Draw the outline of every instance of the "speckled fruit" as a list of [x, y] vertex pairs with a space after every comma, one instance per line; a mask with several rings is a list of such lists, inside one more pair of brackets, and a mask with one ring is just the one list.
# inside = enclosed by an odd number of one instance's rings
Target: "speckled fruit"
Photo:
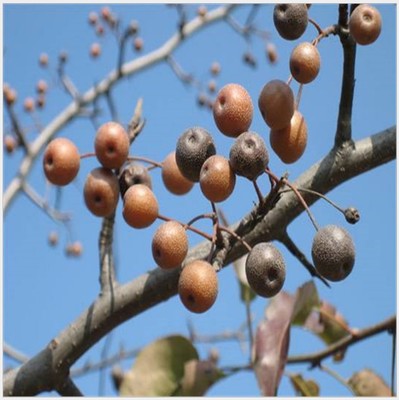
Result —
[[44, 153], [43, 162], [43, 167], [46, 177], [52, 184], [62, 186], [69, 184], [78, 174], [80, 166], [80, 157], [78, 149], [72, 141], [66, 138], [56, 138], [49, 143]]
[[203, 164], [208, 158], [216, 153], [216, 150], [213, 139], [209, 132], [200, 127], [194, 127], [185, 131], [179, 138], [176, 147], [175, 157], [177, 165], [182, 175], [193, 182], [199, 182], [200, 171]]
[[240, 85], [235, 83], [231, 83], [224, 86], [219, 92], [213, 105], [213, 116], [218, 129], [227, 136], [231, 137], [235, 137], [248, 130], [251, 124], [253, 116], [253, 106], [251, 98], [246, 89]]
[[367, 4], [361, 4], [355, 8], [350, 17], [349, 24], [349, 29], [350, 33], [356, 42], [361, 45], [367, 45], [372, 43], [377, 40], [380, 34], [382, 26], [382, 19], [380, 14], [378, 10], [372, 6]]
[[246, 177], [248, 179], [253, 181], [264, 172], [269, 162], [269, 155], [263, 138], [255, 132], [244, 132], [236, 139], [231, 148], [229, 157], [231, 166], [233, 170], [237, 175]]
[[90, 212], [96, 216], [101, 217], [108, 217], [114, 212], [117, 206], [119, 197], [119, 186], [118, 179], [114, 173], [111, 170], [100, 167], [91, 171], [87, 176], [84, 187], [84, 197], [85, 203]]
[[120, 168], [126, 160], [129, 152], [129, 147], [130, 145], [128, 136], [126, 131], [120, 124], [111, 121], [104, 124], [98, 129], [95, 139], [95, 151], [98, 161], [106, 168], [113, 169]]
[[132, 227], [141, 229], [150, 226], [157, 218], [159, 209], [158, 202], [153, 192], [146, 185], [138, 184], [130, 187], [126, 192], [123, 199], [124, 200], [123, 215], [125, 222]]
[[287, 126], [290, 122], [295, 110], [294, 95], [288, 84], [280, 80], [271, 80], [263, 88], [259, 96], [258, 103], [259, 108], [265, 122], [272, 129], [281, 129]]
[[308, 42], [303, 42], [294, 48], [291, 54], [290, 59], [290, 70], [293, 77], [296, 81], [300, 83], [305, 84], [312, 82], [317, 76], [319, 72], [320, 68], [320, 55], [318, 50], [315, 46]]
[[229, 160], [222, 156], [218, 155], [213, 155], [205, 161], [201, 169], [200, 176], [200, 187], [202, 192], [207, 199], [213, 202], [221, 202], [225, 200], [230, 196], [234, 189], [236, 180], [235, 174], [231, 167]]
[[278, 249], [270, 243], [257, 243], [249, 253], [246, 262], [245, 270], [249, 285], [257, 294], [263, 297], [271, 297], [276, 295], [282, 288], [285, 281], [286, 271], [284, 259]]
[[186, 231], [181, 224], [176, 221], [167, 221], [158, 227], [153, 237], [152, 244], [152, 252], [154, 260], [160, 268], [167, 269], [171, 269], [180, 266], [187, 254], [188, 250], [188, 240]]
[[183, 195], [189, 192], [193, 188], [194, 183], [183, 176], [179, 169], [177, 165], [175, 156], [175, 152], [170, 152], [162, 163], [162, 179], [165, 186], [167, 190], [176, 195]]
[[123, 197], [129, 187], [136, 184], [143, 184], [147, 186], [152, 190], [152, 183], [151, 176], [146, 167], [141, 164], [137, 162], [132, 161], [123, 167], [123, 171], [119, 177], [119, 181], [121, 197]]
[[185, 307], [192, 312], [197, 313], [202, 313], [210, 309], [216, 300], [218, 292], [218, 280], [216, 271], [210, 263], [200, 260], [195, 260], [184, 267], [180, 275], [178, 285], [178, 291], [180, 299]]
[[305, 120], [301, 113], [296, 110], [288, 127], [278, 130], [270, 130], [270, 142], [271, 146], [274, 151], [284, 163], [288, 164], [296, 162], [304, 153], [307, 143], [307, 125]]
[[335, 225], [328, 225], [318, 230], [313, 240], [312, 249], [312, 258], [316, 269], [322, 276], [331, 281], [340, 281], [346, 278], [351, 272], [353, 268], [355, 260], [355, 249], [353, 241], [349, 233], [342, 227]]
[[287, 40], [295, 40], [302, 36], [306, 29], [308, 24], [308, 9], [306, 4], [297, 4], [291, 3], [289, 4], [279, 4], [275, 5], [273, 16], [274, 24], [277, 30], [281, 37]]

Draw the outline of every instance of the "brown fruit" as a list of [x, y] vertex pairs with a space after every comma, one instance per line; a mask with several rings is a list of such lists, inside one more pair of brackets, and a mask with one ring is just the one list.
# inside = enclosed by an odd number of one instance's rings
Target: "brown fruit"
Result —
[[290, 59], [290, 70], [293, 77], [297, 82], [304, 84], [310, 83], [312, 81], [316, 78], [319, 72], [320, 66], [320, 56], [319, 52], [315, 46], [308, 42], [303, 42], [294, 48], [291, 54]]
[[159, 208], [157, 199], [151, 189], [141, 183], [130, 187], [126, 192], [124, 198], [123, 216], [127, 224], [135, 228], [144, 228], [150, 226], [155, 221], [158, 216], [158, 212]]
[[83, 251], [83, 247], [81, 243], [77, 241], [67, 245], [65, 249], [66, 255], [72, 257], [80, 257]]
[[95, 152], [98, 160], [104, 167], [109, 169], [120, 168], [126, 160], [129, 152], [129, 147], [130, 145], [128, 136], [126, 131], [120, 124], [111, 121], [104, 124], [98, 129], [95, 140]]
[[88, 16], [88, 21], [90, 25], [96, 25], [96, 24], [98, 21], [98, 14], [95, 12], [90, 12]]
[[4, 138], [4, 148], [6, 152], [10, 154], [14, 152], [17, 146], [17, 141], [14, 136], [10, 135], [6, 135]]
[[205, 161], [201, 169], [200, 176], [200, 186], [202, 192], [207, 199], [213, 202], [221, 202], [225, 200], [230, 196], [234, 189], [236, 180], [235, 174], [232, 169], [229, 160], [219, 155], [213, 155]]
[[123, 171], [119, 178], [120, 191], [122, 199], [129, 187], [136, 184], [143, 184], [147, 186], [152, 190], [152, 182], [150, 172], [149, 174], [148, 169], [141, 164], [137, 162], [132, 161], [123, 167]]
[[269, 42], [266, 46], [266, 53], [268, 61], [272, 64], [275, 64], [278, 60], [278, 55], [276, 47], [274, 44]]
[[160, 268], [167, 269], [171, 269], [180, 266], [187, 254], [188, 250], [188, 240], [186, 231], [182, 225], [176, 221], [167, 221], [158, 227], [154, 235], [152, 242], [152, 252], [154, 260]]
[[290, 123], [287, 127], [277, 130], [272, 129], [270, 132], [270, 143], [272, 148], [282, 161], [287, 164], [293, 163], [301, 157], [305, 150], [307, 142], [307, 125], [305, 120], [301, 113], [297, 111], [295, 111]]
[[3, 95], [5, 100], [8, 105], [14, 105], [17, 99], [17, 93], [14, 89], [7, 86], [3, 88]]
[[288, 126], [295, 110], [294, 95], [288, 84], [280, 80], [272, 80], [264, 86], [259, 96], [258, 103], [259, 108], [265, 122], [272, 129], [281, 129]]
[[221, 70], [221, 66], [219, 62], [215, 61], [216, 62], [213, 62], [210, 68], [210, 70], [211, 74], [216, 76], [217, 75], [219, 74]]
[[48, 86], [46, 81], [44, 80], [40, 80], [37, 82], [36, 89], [37, 93], [39, 94], [43, 94], [47, 92]]
[[73, 142], [66, 138], [56, 138], [49, 143], [44, 153], [43, 162], [43, 166], [44, 172], [48, 180], [55, 185], [63, 186], [68, 184], [75, 178], [79, 171], [80, 165], [80, 156], [77, 147]]
[[142, 38], [140, 37], [136, 37], [134, 40], [133, 45], [135, 50], [137, 51], [141, 51], [143, 47], [144, 43]]
[[379, 37], [381, 30], [382, 25], [382, 21], [381, 16], [378, 10], [372, 6], [368, 4], [361, 4], [355, 8], [350, 17], [349, 24], [349, 29], [350, 33], [356, 42], [361, 45], [367, 45], [372, 43]]
[[253, 112], [253, 106], [251, 98], [246, 89], [238, 84], [232, 83], [224, 86], [219, 92], [213, 106], [213, 116], [218, 129], [227, 136], [232, 137], [237, 137], [243, 132], [247, 131], [252, 122]]
[[57, 232], [55, 231], [53, 231], [49, 233], [48, 237], [48, 241], [49, 245], [53, 247], [57, 245], [59, 240], [59, 237]]
[[203, 5], [202, 5], [197, 8], [197, 15], [202, 18], [204, 18], [206, 16], [207, 12], [207, 7]]
[[42, 53], [41, 55], [40, 53], [39, 60], [39, 65], [44, 68], [45, 67], [47, 67], [49, 59], [48, 55], [46, 53]]
[[274, 24], [277, 30], [281, 37], [287, 40], [295, 40], [302, 36], [306, 29], [308, 24], [308, 7], [304, 4], [300, 4], [290, 3], [288, 4], [279, 4], [275, 5], [273, 16]]
[[200, 260], [195, 260], [184, 267], [180, 275], [178, 285], [178, 290], [179, 296], [184, 306], [189, 310], [196, 313], [202, 313], [210, 309], [216, 300], [218, 292], [218, 280], [216, 271], [210, 263]]
[[113, 214], [117, 206], [119, 195], [119, 185], [117, 177], [111, 170], [100, 167], [91, 171], [87, 176], [84, 187], [84, 197], [85, 203], [90, 212], [96, 216], [101, 217], [107, 217]]
[[26, 112], [30, 112], [34, 111], [35, 107], [35, 102], [33, 98], [29, 97], [24, 100], [24, 109]]
[[194, 183], [183, 176], [180, 171], [176, 163], [175, 152], [171, 152], [165, 159], [162, 164], [162, 179], [165, 186], [167, 190], [176, 195], [182, 195], [188, 193], [193, 187]]

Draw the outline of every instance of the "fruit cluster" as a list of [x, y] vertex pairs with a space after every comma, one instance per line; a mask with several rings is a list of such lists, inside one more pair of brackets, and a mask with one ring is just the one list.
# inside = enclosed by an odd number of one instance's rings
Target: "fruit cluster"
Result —
[[[254, 111], [252, 99], [246, 89], [237, 83], [231, 83], [224, 86], [218, 93], [212, 108], [215, 125], [222, 134], [233, 139], [228, 159], [217, 153], [212, 135], [204, 128], [195, 126], [184, 131], [177, 140], [175, 151], [168, 154], [162, 163], [140, 158], [162, 169], [162, 181], [169, 192], [176, 195], [186, 195], [197, 182], [205, 198], [211, 202], [214, 213], [193, 218], [187, 225], [159, 214], [159, 204], [153, 191], [149, 169], [138, 162], [140, 157], [129, 157], [130, 137], [124, 127], [113, 121], [103, 124], [97, 131], [94, 142], [94, 152], [81, 156], [73, 142], [65, 138], [58, 138], [51, 141], [45, 151], [43, 159], [43, 169], [48, 180], [55, 185], [67, 185], [75, 178], [79, 171], [81, 159], [89, 155], [95, 156], [101, 165], [93, 170], [87, 176], [84, 187], [84, 201], [91, 213], [99, 217], [110, 217], [115, 213], [120, 195], [123, 200], [122, 216], [128, 225], [137, 229], [149, 227], [157, 218], [164, 221], [155, 231], [152, 241], [152, 255], [158, 266], [164, 269], [181, 268], [178, 286], [179, 297], [186, 308], [194, 312], [206, 312], [214, 303], [218, 293], [218, 282], [216, 270], [212, 265], [213, 249], [221, 245], [218, 240], [222, 231], [243, 242], [249, 251], [246, 263], [246, 275], [250, 286], [259, 296], [272, 297], [282, 289], [286, 273], [285, 261], [277, 248], [272, 243], [258, 243], [252, 248], [234, 232], [220, 225], [214, 204], [227, 200], [234, 190], [237, 176], [246, 178], [253, 183], [261, 204], [264, 200], [256, 182], [261, 175], [268, 174], [274, 187], [280, 180], [269, 170], [269, 152], [262, 136], [250, 130]], [[274, 79], [264, 85], [258, 97], [258, 107], [265, 122], [270, 129], [270, 145], [284, 163], [292, 163], [298, 160], [304, 152], [307, 141], [307, 127], [304, 118], [297, 109], [298, 104], [289, 83]], [[320, 229], [314, 223], [317, 232], [313, 240], [312, 257], [316, 271], [322, 277], [331, 281], [338, 281], [348, 277], [354, 265], [355, 255], [354, 244], [348, 232], [338, 225], [329, 225]], [[274, 22], [277, 30], [282, 37], [288, 40], [298, 39], [304, 32], [308, 24], [308, 7], [304, 4], [277, 4], [274, 9]], [[305, 42], [295, 46], [290, 58], [290, 69], [293, 78], [302, 85], [313, 81], [318, 74], [320, 66], [320, 56], [316, 47], [320, 38], [311, 43]], [[368, 31], [369, 43], [378, 36], [375, 24], [378, 19], [376, 10], [369, 6], [359, 6], [353, 12], [349, 25], [350, 31], [357, 42], [365, 44], [366, 40], [358, 39]], [[187, 229], [203, 235], [213, 242], [208, 260], [194, 260], [183, 266], [189, 247]], [[190, 226], [194, 221], [207, 217], [212, 218], [215, 228], [212, 237]], [[351, 208], [343, 211], [348, 222], [355, 223], [359, 217]], [[305, 202], [297, 189], [285, 179], [285, 183], [306, 206]]]

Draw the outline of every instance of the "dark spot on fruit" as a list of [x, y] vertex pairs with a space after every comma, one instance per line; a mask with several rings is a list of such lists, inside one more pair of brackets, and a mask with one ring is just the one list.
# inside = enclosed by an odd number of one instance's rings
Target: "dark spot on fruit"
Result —
[[222, 107], [223, 105], [224, 107], [224, 105], [226, 102], [226, 97], [224, 96], [220, 96], [219, 100]]
[[46, 164], [50, 166], [54, 165], [53, 164], [53, 158], [50, 156], [48, 156], [46, 160]]
[[272, 282], [278, 278], [278, 271], [274, 268], [272, 268], [268, 270], [267, 277], [270, 282]]
[[96, 195], [94, 199], [95, 202], [97, 203], [101, 203], [102, 200], [100, 195]]
[[194, 296], [190, 294], [190, 295], [187, 296], [187, 299], [189, 303], [194, 304], [195, 304], [195, 300]]

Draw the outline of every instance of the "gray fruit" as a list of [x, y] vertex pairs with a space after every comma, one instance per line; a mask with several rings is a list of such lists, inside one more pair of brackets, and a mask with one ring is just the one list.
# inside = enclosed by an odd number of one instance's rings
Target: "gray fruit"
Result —
[[316, 269], [322, 276], [331, 281], [340, 281], [346, 278], [351, 272], [353, 268], [355, 260], [355, 249], [354, 244], [350, 235], [344, 228], [334, 225], [328, 225], [320, 229], [319, 229], [314, 238], [312, 248], [312, 258]]
[[249, 285], [259, 296], [266, 297], [271, 297], [277, 294], [282, 289], [285, 279], [286, 273], [284, 260], [278, 249], [270, 243], [259, 243], [252, 248], [247, 257], [245, 270]]
[[263, 138], [258, 134], [254, 132], [244, 132], [236, 139], [230, 150], [230, 163], [234, 172], [239, 176], [243, 176], [252, 181], [264, 172], [269, 162], [269, 155]]
[[193, 182], [198, 182], [199, 180], [201, 168], [203, 164], [208, 158], [216, 153], [216, 149], [211, 135], [204, 128], [198, 127], [194, 127], [185, 131], [179, 138], [177, 143], [175, 156], [177, 165], [183, 176]]
[[295, 40], [302, 36], [306, 29], [308, 24], [308, 12], [306, 4], [297, 4], [291, 3], [289, 4], [279, 4], [275, 5], [273, 16], [274, 24], [277, 30], [281, 37], [287, 40]]

